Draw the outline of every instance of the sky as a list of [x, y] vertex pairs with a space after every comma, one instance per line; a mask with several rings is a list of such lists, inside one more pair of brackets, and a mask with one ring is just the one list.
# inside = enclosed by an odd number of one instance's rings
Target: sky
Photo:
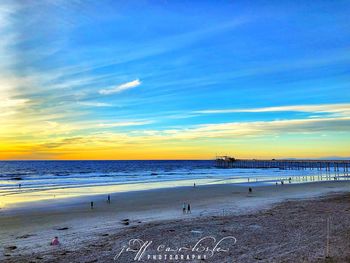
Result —
[[350, 156], [350, 26], [349, 20], [350, 1], [237, 1], [204, 1], [86, 0], [31, 0], [15, 1], [1, 0], [0, 8], [0, 160], [59, 159], [213, 159], [217, 155], [229, 155], [239, 158], [318, 158]]

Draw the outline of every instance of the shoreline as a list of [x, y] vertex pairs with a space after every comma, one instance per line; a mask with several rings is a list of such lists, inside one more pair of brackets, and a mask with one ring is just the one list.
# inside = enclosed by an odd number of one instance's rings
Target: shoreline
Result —
[[[23, 191], [20, 189], [15, 193], [1, 196], [2, 201], [0, 201], [0, 211], [7, 211], [23, 209], [29, 206], [40, 206], [52, 203], [66, 203], [75, 202], [76, 200], [95, 199], [95, 198], [100, 199], [101, 196], [120, 194], [126, 194], [136, 192], [158, 191], [173, 189], [188, 188], [192, 188], [195, 181], [196, 186], [202, 188], [214, 186], [223, 185], [243, 187], [268, 187], [275, 186], [275, 181], [259, 181], [255, 178], [246, 177], [242, 182], [231, 182], [232, 178], [226, 178], [215, 181], [211, 181], [211, 179], [200, 179], [196, 180], [190, 179], [183, 180], [155, 182], [146, 183], [146, 188], [145, 183], [92, 185], [94, 186], [85, 185], [77, 187], [60, 187], [49, 189], [38, 189]], [[308, 184], [334, 182], [342, 182], [346, 183], [350, 182], [350, 177], [338, 175], [337, 180], [328, 174], [325, 180], [311, 179], [318, 176], [305, 175], [307, 176], [302, 176], [292, 177], [292, 184], [288, 183], [288, 179], [284, 175], [284, 180], [286, 185]], [[281, 184], [279, 180], [277, 184]]]
[[[78, 248], [88, 240], [98, 240], [104, 232], [116, 232], [125, 231], [129, 226], [125, 226], [121, 220], [129, 218], [130, 227], [134, 227], [154, 222], [178, 221], [190, 221], [213, 216], [235, 216], [258, 212], [289, 200], [306, 200], [326, 195], [332, 193], [349, 192], [350, 182], [346, 181], [333, 181], [299, 184], [274, 185], [254, 187], [252, 193], [248, 193], [248, 186], [242, 186], [225, 184], [219, 185], [211, 185], [192, 187], [182, 187], [111, 194], [111, 205], [106, 202], [106, 195], [94, 196], [94, 209], [90, 209], [90, 203], [91, 197], [86, 197], [42, 204], [36, 206], [0, 211], [0, 237], [4, 247], [13, 246], [18, 247], [5, 258], [6, 248], [0, 255], [0, 260], [29, 253], [44, 253], [51, 249], [47, 244], [53, 236], [58, 236], [62, 242], [62, 248], [73, 247]], [[191, 203], [192, 209], [192, 214], [182, 215], [182, 202]]]

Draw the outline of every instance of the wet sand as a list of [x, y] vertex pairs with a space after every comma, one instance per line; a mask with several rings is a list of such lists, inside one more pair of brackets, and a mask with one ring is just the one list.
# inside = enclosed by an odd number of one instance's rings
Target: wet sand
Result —
[[[323, 262], [325, 221], [330, 215], [337, 228], [337, 235], [332, 237], [342, 243], [338, 248], [331, 250], [334, 262], [343, 262], [349, 254], [349, 235], [350, 231], [349, 196], [345, 194], [350, 190], [350, 182], [333, 181], [303, 184], [291, 184], [254, 187], [251, 194], [246, 186], [232, 185], [212, 185], [196, 187], [185, 187], [111, 194], [111, 204], [106, 203], [107, 195], [32, 203], [26, 207], [0, 210], [0, 240], [2, 248], [0, 260], [7, 262], [113, 262], [114, 255], [132, 238], [141, 238], [158, 243], [171, 243], [176, 246], [181, 246], [194, 242], [203, 236], [213, 235], [219, 238], [225, 234], [237, 237], [237, 243], [231, 247], [229, 253], [218, 253], [214, 257], [208, 258], [206, 262], [310, 262]], [[190, 202], [192, 206], [192, 213], [183, 215], [182, 210], [182, 202]], [[58, 247], [49, 247], [49, 242], [54, 236], [58, 236], [62, 244]], [[118, 262], [132, 262], [132, 253], [123, 253]], [[326, 199], [320, 197], [335, 193], [339, 195]], [[94, 201], [94, 209], [90, 209], [90, 201]]]

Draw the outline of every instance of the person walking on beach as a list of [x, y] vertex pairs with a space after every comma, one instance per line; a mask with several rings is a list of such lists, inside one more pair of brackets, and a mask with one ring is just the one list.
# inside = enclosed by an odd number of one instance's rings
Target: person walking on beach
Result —
[[187, 213], [186, 212], [186, 205], [184, 201], [183, 206], [183, 214]]
[[108, 195], [107, 200], [108, 203], [110, 204], [111, 201], [110, 196], [111, 195]]
[[191, 207], [189, 203], [188, 204], [187, 209], [187, 213], [191, 213]]
[[92, 210], [94, 205], [94, 202], [91, 201], [90, 204]]
[[252, 193], [252, 189], [253, 188], [249, 187], [249, 193]]

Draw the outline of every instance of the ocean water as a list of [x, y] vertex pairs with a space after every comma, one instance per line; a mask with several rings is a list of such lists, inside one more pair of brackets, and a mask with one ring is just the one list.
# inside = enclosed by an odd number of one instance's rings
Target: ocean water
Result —
[[198, 185], [230, 183], [253, 185], [261, 184], [274, 184], [284, 179], [287, 183], [300, 183], [330, 180], [349, 180], [348, 175], [341, 172], [310, 170], [251, 169], [226, 169], [216, 168], [214, 161], [204, 161], [0, 161], [0, 204], [39, 200], [55, 197], [67, 197], [112, 192], [151, 189], [165, 187], [192, 186], [194, 182]]

